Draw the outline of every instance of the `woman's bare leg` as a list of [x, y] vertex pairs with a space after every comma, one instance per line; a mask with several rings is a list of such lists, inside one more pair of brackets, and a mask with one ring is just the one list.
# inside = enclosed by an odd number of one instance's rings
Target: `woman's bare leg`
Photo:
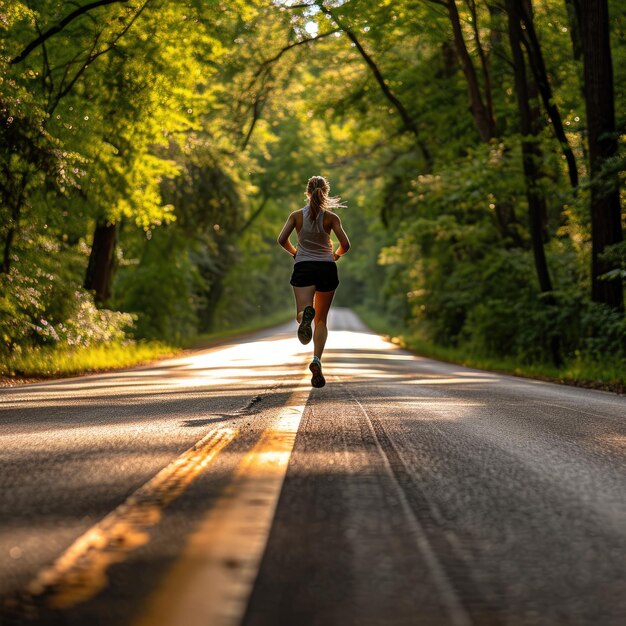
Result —
[[296, 319], [299, 324], [302, 319], [302, 314], [306, 306], [313, 306], [315, 291], [315, 285], [303, 287], [293, 287], [296, 304]]
[[315, 316], [314, 321], [315, 326], [313, 335], [314, 347], [314, 356], [321, 359], [327, 338], [328, 333], [327, 328], [327, 317], [334, 295], [335, 291], [327, 292], [315, 292], [314, 299]]

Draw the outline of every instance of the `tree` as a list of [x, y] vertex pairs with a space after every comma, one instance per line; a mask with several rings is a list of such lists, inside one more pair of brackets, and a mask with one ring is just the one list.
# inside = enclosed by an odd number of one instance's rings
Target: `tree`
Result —
[[574, 4], [578, 6], [584, 66], [585, 99], [587, 119], [591, 192], [590, 205], [592, 236], [592, 264], [591, 269], [592, 291], [591, 295], [593, 300], [619, 310], [624, 308], [623, 289], [621, 279], [605, 280], [605, 275], [617, 267], [602, 256], [608, 246], [621, 243], [623, 239], [618, 174], [612, 164], [618, 150], [618, 142], [615, 118], [612, 58], [610, 46], [608, 0], [577, 0]]
[[116, 224], [97, 222], [95, 228], [86, 273], [84, 286], [88, 291], [93, 291], [96, 303], [103, 304], [107, 302], [111, 295], [115, 258], [115, 252], [117, 240], [117, 228]]
[[[10, 271], [11, 249], [15, 242], [24, 208], [37, 203], [34, 199], [44, 189], [55, 184], [62, 197], [70, 188], [79, 189], [86, 159], [75, 149], [65, 149], [64, 139], [77, 133], [76, 120], [69, 122], [60, 115], [52, 116], [61, 101], [70, 96], [90, 65], [114, 48], [145, 8], [147, 2], [137, 8], [123, 8], [111, 25], [87, 25], [80, 18], [100, 6], [125, 3], [125, 0], [99, 0], [78, 8], [42, 32], [40, 23], [47, 11], [54, 13], [49, 3], [42, 3], [37, 11], [19, 10], [13, 14], [11, 48], [22, 47], [17, 55], [3, 57], [2, 73], [10, 77], [7, 94], [0, 94], [3, 115], [7, 123], [2, 125], [8, 150], [2, 154], [2, 178], [0, 185], [9, 213], [8, 226], [4, 234], [4, 253], [1, 271], [6, 274]], [[50, 42], [57, 43], [61, 37], [65, 45], [54, 45], [55, 54], [47, 48]], [[39, 35], [33, 38], [32, 25]], [[41, 54], [31, 55], [36, 50]]]
[[[501, 137], [501, 133], [496, 124], [493, 101], [492, 85], [486, 51], [481, 41], [479, 26], [479, 15], [476, 4], [473, 0], [467, 2], [470, 13], [473, 34], [482, 72], [483, 82], [482, 88], [466, 42], [457, 5], [455, 0], [429, 0], [443, 4], [446, 8], [452, 30], [455, 49], [466, 81], [470, 104], [470, 111], [483, 142], [488, 143]], [[502, 238], [521, 248], [524, 244], [517, 228], [517, 218], [514, 205], [510, 202], [499, 200], [495, 205], [494, 212], [496, 224], [498, 231]], [[491, 22], [495, 21], [496, 5], [489, 4]]]
[[447, 0], [443, 2], [435, 0], [446, 7], [452, 28], [454, 43], [466, 80], [470, 103], [470, 108], [482, 140], [488, 143], [496, 134], [496, 126], [493, 112], [491, 90], [489, 76], [484, 53], [478, 33], [476, 8], [474, 2], [470, 3], [473, 19], [474, 31], [476, 35], [475, 43], [479, 52], [484, 78], [484, 97], [478, 80], [478, 76], [464, 38], [458, 9], [455, 0]]
[[[543, 224], [546, 211], [546, 201], [540, 186], [542, 155], [536, 139], [539, 133], [538, 115], [531, 105], [531, 89], [537, 88], [529, 82], [522, 45], [523, 37], [522, 26], [524, 19], [519, 0], [506, 0], [506, 7], [508, 15], [509, 37], [511, 47], [522, 140], [522, 159], [528, 209], [530, 234], [536, 271], [541, 293], [548, 294], [545, 303], [553, 306], [555, 302], [552, 294], [553, 288], [544, 248], [544, 231]], [[562, 363], [558, 335], [554, 335], [551, 346], [553, 362], [558, 368]]]
[[521, 39], [527, 51], [530, 67], [547, 113], [566, 160], [568, 168], [568, 174], [572, 188], [576, 189], [578, 185], [578, 172], [575, 155], [566, 136], [560, 112], [554, 100], [554, 94], [548, 76], [543, 54], [535, 28], [532, 4], [532, 0], [522, 0], [520, 7], [520, 18], [524, 26], [521, 33]]

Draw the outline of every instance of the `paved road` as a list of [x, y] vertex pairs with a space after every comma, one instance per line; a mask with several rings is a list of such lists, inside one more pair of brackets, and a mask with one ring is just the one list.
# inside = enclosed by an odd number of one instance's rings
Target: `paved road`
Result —
[[305, 375], [310, 349], [295, 341], [293, 325], [147, 368], [0, 390], [0, 588], [2, 624], [124, 625], [371, 626], [502, 624], [506, 625], [626, 624], [626, 398], [488, 373], [411, 356], [370, 333], [349, 310], [335, 311], [325, 360], [326, 388], [310, 390]]

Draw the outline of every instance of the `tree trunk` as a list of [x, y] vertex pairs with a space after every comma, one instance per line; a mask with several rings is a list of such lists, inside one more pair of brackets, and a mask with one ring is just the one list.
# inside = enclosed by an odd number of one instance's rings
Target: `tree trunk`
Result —
[[525, 28], [522, 34], [524, 43], [528, 53], [529, 62], [546, 111], [550, 119], [556, 137], [559, 142], [567, 163], [570, 182], [573, 189], [578, 188], [578, 171], [575, 157], [566, 135], [559, 110], [554, 100], [542, 51], [534, 26], [533, 13], [531, 0], [526, 0], [521, 3], [522, 7], [522, 17]]
[[15, 237], [19, 227], [19, 223], [28, 177], [24, 174], [13, 198], [9, 193], [3, 195], [7, 201], [7, 204], [11, 205], [11, 214], [4, 242], [4, 246], [2, 264], [0, 267], [0, 273], [9, 274], [11, 266], [11, 252]]
[[452, 27], [455, 45], [462, 69], [466, 78], [471, 110], [481, 137], [484, 142], [490, 141], [496, 134], [495, 123], [488, 110], [483, 100], [476, 71], [464, 40], [458, 11], [455, 0], [447, 0], [448, 13]]
[[117, 237], [117, 225], [99, 221], [95, 227], [92, 246], [84, 285], [86, 289], [94, 292], [95, 301], [102, 306], [110, 298], [114, 268], [115, 252]]
[[232, 240], [229, 238], [217, 237], [216, 241], [218, 253], [214, 263], [211, 263], [210, 267], [204, 266], [199, 268], [201, 274], [204, 279], [204, 284], [209, 286], [207, 290], [202, 293], [204, 304], [199, 311], [199, 330], [202, 332], [208, 332], [214, 330], [215, 314], [217, 310], [217, 306], [224, 292], [224, 283], [228, 270], [232, 265], [234, 259], [233, 255]]
[[618, 279], [609, 281], [600, 279], [602, 275], [615, 268], [614, 264], [602, 260], [601, 256], [607, 246], [623, 241], [619, 189], [618, 173], [608, 173], [604, 171], [608, 160], [617, 155], [618, 143], [615, 122], [613, 77], [610, 44], [608, 6], [607, 0], [580, 0], [580, 24], [584, 66], [584, 77], [591, 184], [592, 269], [591, 267], [592, 300], [622, 311], [624, 307], [622, 281]]
[[9, 274], [11, 266], [11, 250], [16, 229], [13, 225], [8, 230], [5, 240], [2, 265], [0, 269], [0, 273]]
[[[523, 167], [529, 215], [529, 225], [535, 265], [540, 291], [549, 295], [553, 290], [544, 247], [544, 217], [546, 213], [545, 196], [537, 183], [540, 176], [542, 155], [536, 141], [538, 111], [533, 112], [530, 102], [530, 94], [522, 45], [522, 14], [519, 0], [506, 0], [509, 33], [515, 77], [515, 83], [520, 119], [520, 128], [522, 136], [522, 149]], [[553, 362], [557, 367], [562, 364], [559, 336], [555, 335], [549, 340]], [[549, 306], [555, 306], [554, 296], [548, 296], [544, 301]]]
[[[498, 136], [491, 100], [491, 83], [486, 56], [479, 39], [478, 32], [477, 14], [474, 1], [470, 2], [470, 9], [474, 22], [474, 31], [483, 73], [486, 105], [483, 100], [477, 74], [463, 37], [459, 14], [454, 0], [447, 0], [448, 12], [453, 31], [456, 56], [460, 62], [467, 84], [470, 101], [470, 109], [482, 141], [486, 143]], [[517, 221], [513, 204], [508, 201], [497, 200], [495, 204], [495, 226], [502, 239], [511, 242], [514, 247], [523, 247], [523, 242], [516, 227]], [[491, 3], [488, 7], [492, 17], [496, 9]]]
[[568, 16], [570, 38], [572, 42], [573, 56], [575, 60], [580, 61], [583, 53], [582, 46], [580, 25], [581, 21], [580, 8], [580, 0], [565, 0], [565, 3]]
[[494, 110], [490, 74], [486, 55], [480, 39], [480, 34], [478, 24], [478, 17], [475, 0], [466, 0], [471, 13], [474, 36], [475, 42], [481, 65], [483, 77], [483, 82], [487, 111], [490, 120], [491, 120], [495, 129], [496, 126], [495, 115]]

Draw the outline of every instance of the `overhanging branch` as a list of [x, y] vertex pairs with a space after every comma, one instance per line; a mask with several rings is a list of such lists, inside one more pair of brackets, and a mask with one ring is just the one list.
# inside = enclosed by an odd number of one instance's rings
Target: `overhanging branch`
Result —
[[298, 46], [318, 41], [336, 33], [340, 30], [336, 29], [329, 32], [310, 38], [306, 38], [302, 40], [289, 44], [281, 49], [275, 56], [262, 62], [256, 72], [254, 77], [258, 77], [265, 67], [274, 63], [280, 59], [284, 53]]
[[322, 2], [318, 2], [317, 5], [322, 12], [334, 21], [352, 42], [371, 71], [382, 92], [399, 114], [406, 129], [413, 133], [422, 152], [424, 158], [427, 163], [431, 163], [431, 156], [425, 144], [422, 140], [416, 124], [402, 103], [392, 91], [387, 84], [380, 70], [374, 60], [364, 48], [352, 30], [340, 23], [331, 10], [324, 6]]
[[125, 3], [129, 0], [96, 0], [96, 1], [78, 8], [64, 18], [57, 24], [41, 34], [24, 48], [21, 52], [10, 61], [11, 65], [16, 64], [22, 61], [35, 49], [54, 35], [62, 31], [67, 25], [80, 16], [98, 7], [115, 3]]
[[52, 113], [62, 98], [64, 98], [72, 89], [81, 76], [94, 60], [114, 49], [117, 43], [127, 32], [133, 25], [147, 6], [151, 0], [145, 0], [142, 6], [136, 12], [130, 20], [106, 47], [96, 52], [100, 34], [96, 36], [91, 50], [88, 54], [86, 59], [67, 85], [63, 85], [67, 74], [67, 69], [57, 94], [49, 109], [50, 113]]

